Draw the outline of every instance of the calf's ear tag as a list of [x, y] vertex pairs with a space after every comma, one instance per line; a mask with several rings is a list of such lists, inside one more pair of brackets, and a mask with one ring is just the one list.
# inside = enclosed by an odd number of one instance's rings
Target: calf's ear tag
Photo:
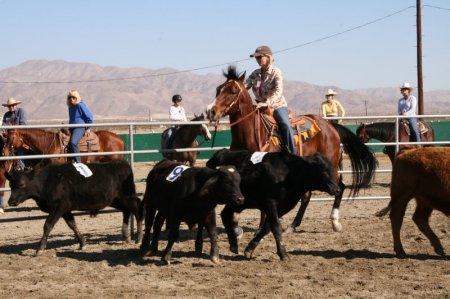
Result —
[[92, 172], [86, 164], [80, 163], [73, 163], [74, 166], [77, 171], [83, 176], [87, 178], [88, 177], [92, 176], [93, 173]]
[[177, 179], [178, 179], [181, 174], [187, 169], [189, 168], [188, 166], [184, 165], [177, 165], [166, 178], [167, 181], [173, 182]]
[[268, 152], [254, 152], [251, 157], [250, 159], [253, 164], [256, 164], [262, 162], [262, 161], [264, 157], [267, 153]]

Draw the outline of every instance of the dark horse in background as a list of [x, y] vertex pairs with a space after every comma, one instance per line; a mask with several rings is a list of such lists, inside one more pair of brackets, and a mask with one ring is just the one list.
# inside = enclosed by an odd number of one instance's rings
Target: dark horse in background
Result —
[[[211, 139], [211, 135], [208, 127], [204, 124], [196, 124], [192, 125], [182, 125], [178, 128], [176, 130], [171, 137], [171, 141], [170, 141], [172, 149], [187, 148], [195, 148], [199, 146], [198, 142], [196, 140], [196, 136], [201, 136], [207, 141]], [[199, 151], [189, 151], [187, 152], [165, 152], [162, 154], [165, 158], [183, 163], [188, 162], [192, 168], [195, 164]], [[161, 148], [166, 150], [166, 137], [167, 131], [172, 128], [167, 128], [161, 135]], [[191, 121], [204, 121], [206, 117], [202, 114], [194, 117]]]
[[[369, 185], [375, 173], [377, 162], [372, 152], [348, 129], [338, 124], [331, 124], [321, 117], [316, 115], [308, 115], [308, 117], [316, 121], [321, 130], [308, 141], [302, 143], [302, 154], [306, 156], [319, 152], [326, 156], [333, 164], [335, 177], [341, 190], [336, 196], [330, 218], [335, 231], [343, 230], [339, 218], [339, 209], [345, 186], [338, 172], [341, 155], [340, 143], [350, 158], [353, 173], [350, 197], [356, 195], [360, 189]], [[224, 116], [229, 114], [232, 139], [230, 149], [237, 150], [261, 151], [261, 146], [259, 140], [269, 140], [270, 133], [262, 126], [257, 129], [257, 114], [251, 98], [244, 84], [245, 73], [239, 74], [234, 66], [229, 66], [228, 71], [223, 73], [227, 80], [218, 86], [215, 101], [207, 110], [210, 121], [218, 122]], [[311, 193], [307, 193], [302, 199], [299, 211], [290, 229], [299, 226], [305, 211], [310, 201]], [[270, 144], [266, 151], [279, 151], [281, 147]]]
[[[395, 142], [395, 122], [378, 122], [380, 123], [366, 124], [362, 124], [356, 129], [356, 134], [362, 142], [367, 143], [370, 139], [374, 139], [378, 140], [382, 142]], [[424, 127], [421, 131], [419, 128], [420, 135], [422, 141], [434, 141], [435, 137], [433, 128], [427, 123], [421, 121]], [[399, 126], [399, 142], [413, 142], [414, 137], [411, 137], [408, 133], [406, 127], [408, 125], [400, 121]], [[394, 145], [390, 146], [386, 146], [383, 152], [387, 154], [392, 164], [396, 154]], [[434, 145], [425, 145], [429, 147]]]

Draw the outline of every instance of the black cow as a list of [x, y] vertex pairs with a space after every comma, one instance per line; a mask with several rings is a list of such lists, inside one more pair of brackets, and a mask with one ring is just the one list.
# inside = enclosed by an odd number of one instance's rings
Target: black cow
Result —
[[41, 210], [49, 214], [44, 225], [44, 232], [37, 250], [36, 254], [45, 249], [49, 234], [60, 217], [64, 218], [69, 227], [73, 230], [79, 242], [81, 250], [85, 245], [85, 239], [78, 229], [71, 211], [78, 210], [95, 212], [109, 206], [119, 209], [123, 212], [123, 222], [122, 233], [128, 242], [130, 238], [128, 224], [130, 213], [134, 214], [137, 220], [138, 242], [142, 239], [142, 221], [143, 217], [139, 212], [140, 201], [136, 194], [133, 173], [129, 163], [124, 160], [115, 160], [110, 162], [88, 165], [92, 172], [92, 176], [86, 178], [79, 173], [72, 164], [50, 164], [37, 170], [15, 171], [5, 175], [10, 182], [11, 194], [9, 201], [9, 206], [16, 206], [30, 198], [34, 199]]
[[245, 199], [244, 205], [238, 207], [236, 206], [226, 205], [221, 214], [222, 219], [230, 242], [230, 250], [235, 253], [239, 252], [235, 229], [238, 225], [233, 220], [233, 213], [249, 208], [256, 208], [266, 213], [267, 217], [262, 228], [258, 231], [245, 250], [246, 257], [250, 258], [262, 238], [271, 230], [275, 238], [278, 256], [282, 259], [286, 258], [286, 252], [281, 242], [282, 228], [278, 219], [295, 207], [304, 192], [318, 190], [334, 195], [339, 192], [333, 172], [333, 167], [330, 161], [321, 154], [316, 154], [310, 157], [300, 157], [291, 154], [279, 152], [266, 153], [263, 157], [261, 162], [254, 164], [251, 159], [253, 153], [245, 150], [237, 151], [232, 151], [224, 149], [219, 151], [207, 162], [207, 166], [213, 168], [223, 164], [236, 166], [241, 175], [241, 189]]
[[[202, 254], [202, 227], [206, 226], [211, 242], [210, 258], [215, 263], [219, 263], [219, 254], [218, 250], [215, 208], [217, 204], [224, 204], [237, 205], [243, 203], [244, 198], [239, 188], [240, 180], [240, 175], [233, 166], [222, 166], [217, 169], [211, 169], [204, 167], [196, 167], [188, 168], [183, 164], [167, 160], [162, 160], [148, 173], [146, 188], [143, 203], [146, 211], [145, 232], [141, 248], [143, 256], [157, 254], [159, 236], [164, 220], [168, 220], [169, 233], [167, 246], [163, 254], [163, 261], [170, 265], [171, 254], [173, 243], [178, 239], [180, 222], [184, 221], [190, 226], [197, 223], [199, 227], [195, 245], [197, 254]], [[153, 223], [153, 231], [152, 242], [150, 246], [150, 231]], [[158, 213], [155, 219], [156, 210]]]

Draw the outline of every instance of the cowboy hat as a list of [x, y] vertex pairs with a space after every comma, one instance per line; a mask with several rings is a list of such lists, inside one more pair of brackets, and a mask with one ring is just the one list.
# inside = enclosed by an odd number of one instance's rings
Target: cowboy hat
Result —
[[1, 105], [5, 107], [21, 104], [20, 103], [22, 102], [20, 101], [19, 101], [13, 98], [8, 98], [7, 102]]
[[330, 89], [328, 89], [326, 94], [325, 95], [325, 96], [332, 95], [337, 95], [337, 94], [334, 90]]
[[404, 83], [403, 84], [400, 89], [402, 90], [403, 89], [407, 89], [411, 90], [414, 88], [409, 84], [411, 83], [406, 82]]

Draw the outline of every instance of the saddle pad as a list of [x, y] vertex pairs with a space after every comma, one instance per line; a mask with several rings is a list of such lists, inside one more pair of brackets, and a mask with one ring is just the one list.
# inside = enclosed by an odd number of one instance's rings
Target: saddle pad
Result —
[[[87, 137], [83, 136], [79, 143], [78, 144], [80, 152], [98, 152], [100, 149], [100, 147], [98, 135], [93, 132], [91, 132], [91, 134]], [[58, 134], [60, 139], [61, 147], [63, 148], [67, 147], [68, 144], [70, 139], [70, 133], [69, 135], [64, 132], [60, 131]]]
[[92, 176], [93, 173], [92, 172], [86, 164], [74, 162], [73, 164], [76, 170], [83, 176], [87, 178], [88, 177]]
[[264, 157], [267, 153], [268, 152], [254, 152], [251, 157], [250, 159], [253, 164], [256, 164], [261, 162]]
[[[423, 122], [419, 121], [418, 120], [417, 125], [418, 129], [420, 134], [426, 134], [424, 133], [428, 132], [428, 128], [425, 126]], [[409, 121], [407, 119], [403, 119], [401, 122], [404, 127], [406, 131], [407, 135], [411, 135], [409, 124]]]
[[188, 166], [184, 165], [178, 165], [180, 166], [176, 166], [166, 178], [167, 181], [173, 182], [177, 179], [179, 178], [179, 177], [185, 170], [189, 168]]

